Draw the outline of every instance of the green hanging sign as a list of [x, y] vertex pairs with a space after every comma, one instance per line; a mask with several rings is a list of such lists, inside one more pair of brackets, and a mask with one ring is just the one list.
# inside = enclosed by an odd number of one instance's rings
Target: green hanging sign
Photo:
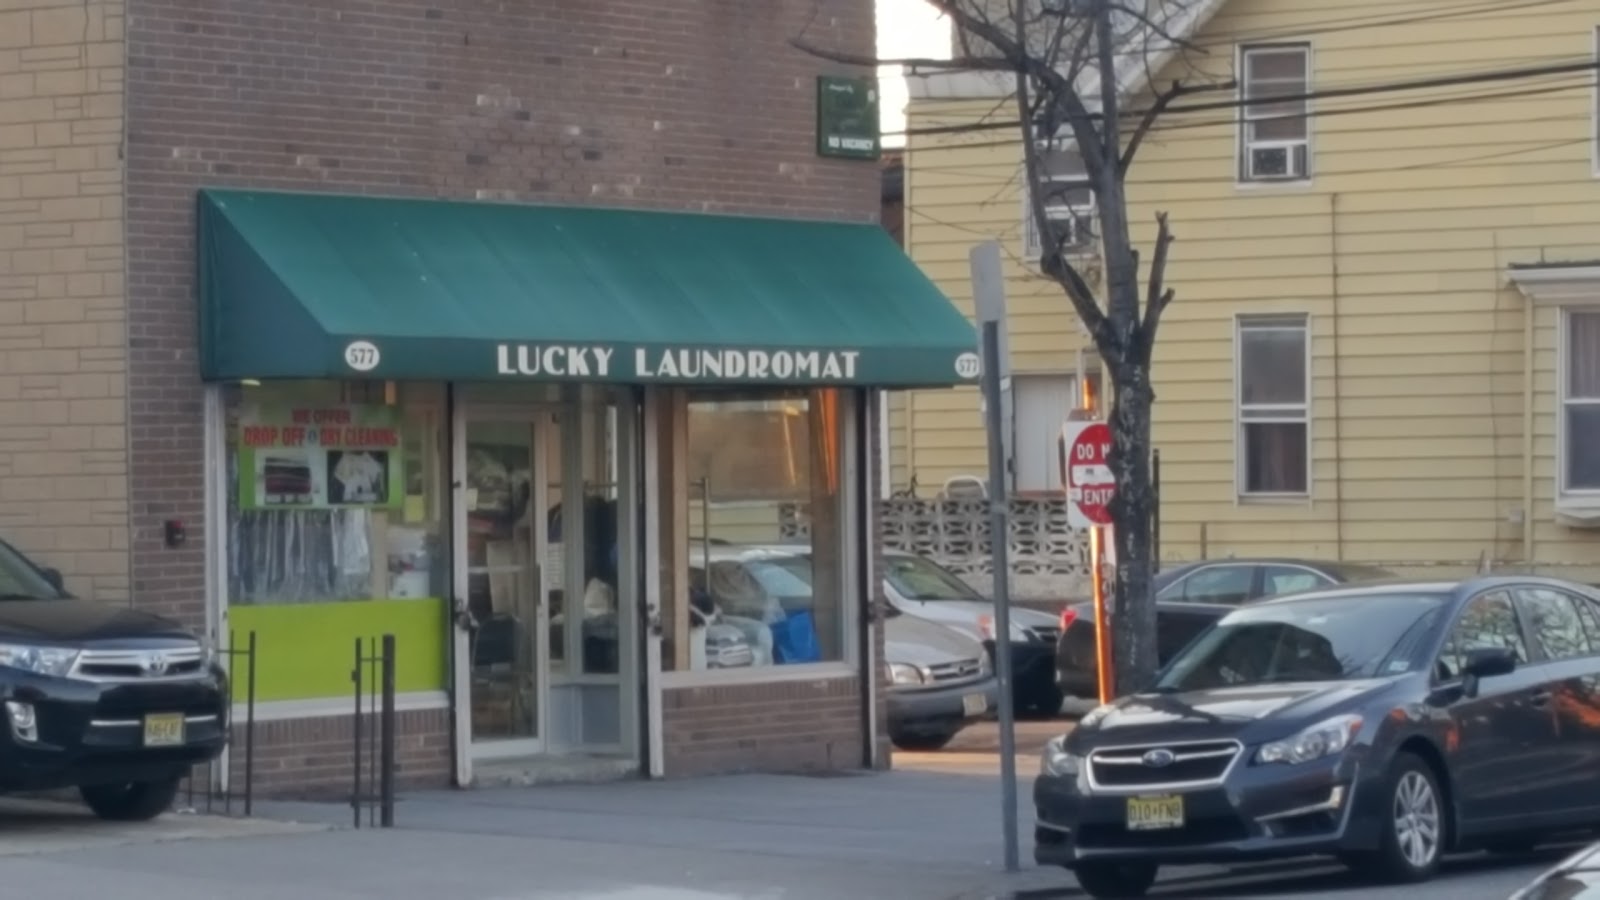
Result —
[[817, 127], [817, 153], [823, 157], [869, 160], [879, 160], [881, 150], [878, 85], [874, 77], [818, 76]]

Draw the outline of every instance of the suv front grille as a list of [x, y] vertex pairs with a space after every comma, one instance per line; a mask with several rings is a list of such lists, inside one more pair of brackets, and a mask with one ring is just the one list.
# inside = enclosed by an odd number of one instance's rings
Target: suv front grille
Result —
[[73, 671], [74, 677], [92, 681], [109, 682], [139, 682], [183, 680], [205, 677], [204, 651], [197, 644], [185, 646], [135, 650], [108, 650], [88, 649], [81, 653]]
[[980, 658], [971, 658], [955, 662], [929, 666], [927, 670], [932, 681], [936, 683], [971, 680], [977, 678], [982, 670], [982, 664]]
[[1154, 788], [1170, 785], [1188, 785], [1219, 782], [1242, 751], [1242, 745], [1232, 740], [1170, 744], [1155, 744], [1132, 747], [1123, 747], [1092, 751], [1088, 758], [1090, 783], [1096, 787], [1127, 788]]

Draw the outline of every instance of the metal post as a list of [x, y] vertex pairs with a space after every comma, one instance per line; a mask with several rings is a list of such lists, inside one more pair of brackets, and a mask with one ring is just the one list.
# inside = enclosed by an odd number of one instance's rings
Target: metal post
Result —
[[251, 816], [253, 803], [253, 758], [255, 725], [256, 671], [257, 633], [253, 629], [248, 635], [247, 694], [245, 733], [244, 813], [246, 817]]
[[1161, 564], [1161, 524], [1162, 508], [1161, 499], [1160, 450], [1155, 448], [1152, 452], [1152, 491], [1154, 498], [1154, 513], [1152, 525], [1152, 573], [1159, 573]]
[[[1019, 871], [1018, 804], [1016, 780], [1012, 661], [1010, 650], [1010, 616], [1008, 544], [1008, 494], [990, 490], [990, 525], [995, 614], [995, 659], [999, 690], [999, 725], [1005, 870], [1012, 872]], [[993, 486], [1004, 485], [1004, 449], [1000, 439], [1003, 425], [998, 367], [985, 365], [983, 373], [983, 389], [986, 399], [986, 424], [989, 434], [988, 444], [989, 484]], [[998, 323], [987, 322], [981, 327], [985, 359], [994, 360], [998, 354]]]
[[358, 637], [355, 641], [354, 667], [351, 675], [354, 685], [353, 752], [353, 780], [351, 802], [353, 814], [353, 824], [356, 829], [361, 828], [361, 805], [362, 783], [361, 777], [362, 733], [363, 640]]
[[394, 825], [395, 788], [394, 784], [396, 743], [395, 724], [395, 692], [396, 640], [394, 634], [384, 634], [382, 640], [381, 684], [382, 696], [381, 720], [382, 734], [380, 772], [380, 826], [391, 829]]
[[1008, 504], [1003, 382], [1008, 364], [1002, 348], [1002, 326], [1005, 316], [1004, 282], [999, 244], [990, 240], [971, 250], [970, 263], [975, 302], [981, 324], [981, 381], [988, 449], [988, 495], [990, 510], [990, 537], [993, 578], [995, 665], [999, 691], [998, 706], [1005, 871], [1020, 871], [1016, 773], [1012, 661], [1010, 650], [1010, 611], [1008, 545]]

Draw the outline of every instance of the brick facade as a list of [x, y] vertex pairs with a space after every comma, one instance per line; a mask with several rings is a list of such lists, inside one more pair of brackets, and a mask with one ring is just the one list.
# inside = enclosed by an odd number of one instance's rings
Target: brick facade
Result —
[[123, 2], [115, 0], [64, 3], [47, 0], [0, 0], [0, 422], [0, 534], [39, 562], [63, 570], [71, 590], [84, 597], [125, 601], [129, 591], [128, 476], [123, 223]]
[[[790, 48], [794, 36], [867, 57], [875, 43], [871, 0], [701, 0], [679, 3], [624, 0], [566, 4], [500, 4], [474, 0], [329, 4], [297, 0], [127, 0], [127, 327], [133, 590], [142, 606], [198, 624], [203, 620], [204, 538], [202, 531], [201, 386], [197, 376], [194, 271], [194, 196], [201, 187], [238, 187], [673, 209], [872, 222], [880, 215], [880, 172], [872, 164], [816, 158], [814, 75], [841, 70]], [[751, 750], [778, 760], [862, 763], [858, 685], [845, 681], [672, 691], [667, 702], [668, 771], [677, 774], [744, 768]], [[270, 792], [276, 780], [314, 771], [316, 784], [348, 784], [335, 756], [350, 722], [339, 718], [263, 725], [257, 782]], [[411, 774], [441, 782], [449, 776], [448, 730], [443, 715], [407, 714]], [[171, 517], [195, 524], [185, 547], [165, 548], [162, 523]], [[784, 743], [797, 730], [812, 735], [803, 754]]]
[[[353, 717], [328, 716], [310, 719], [264, 721], [255, 725], [253, 760], [253, 789], [263, 796], [294, 796], [310, 798], [348, 797], [353, 787], [353, 761], [355, 757]], [[451, 754], [448, 710], [402, 711], [396, 714], [396, 787], [403, 788], [435, 787], [449, 782]], [[237, 782], [244, 774], [245, 729], [236, 723], [232, 739], [231, 777]], [[362, 765], [371, 773], [370, 745], [362, 747]], [[365, 716], [362, 729], [376, 728], [376, 717]], [[236, 783], [229, 786], [235, 795], [242, 793], [243, 785]]]

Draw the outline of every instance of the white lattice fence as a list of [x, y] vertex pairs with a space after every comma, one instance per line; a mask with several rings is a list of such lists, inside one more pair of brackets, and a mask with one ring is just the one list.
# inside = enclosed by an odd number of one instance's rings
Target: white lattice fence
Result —
[[[978, 499], [942, 499], [894, 498], [880, 501], [884, 548], [906, 551], [929, 558], [956, 573], [979, 591], [988, 594], [993, 584], [988, 500]], [[1008, 545], [1011, 594], [1020, 599], [1054, 599], [1083, 597], [1089, 593], [1087, 534], [1069, 529], [1065, 499], [1012, 498], [1009, 502]], [[785, 538], [806, 537], [810, 530], [803, 510], [797, 503], [780, 508], [780, 529]]]

